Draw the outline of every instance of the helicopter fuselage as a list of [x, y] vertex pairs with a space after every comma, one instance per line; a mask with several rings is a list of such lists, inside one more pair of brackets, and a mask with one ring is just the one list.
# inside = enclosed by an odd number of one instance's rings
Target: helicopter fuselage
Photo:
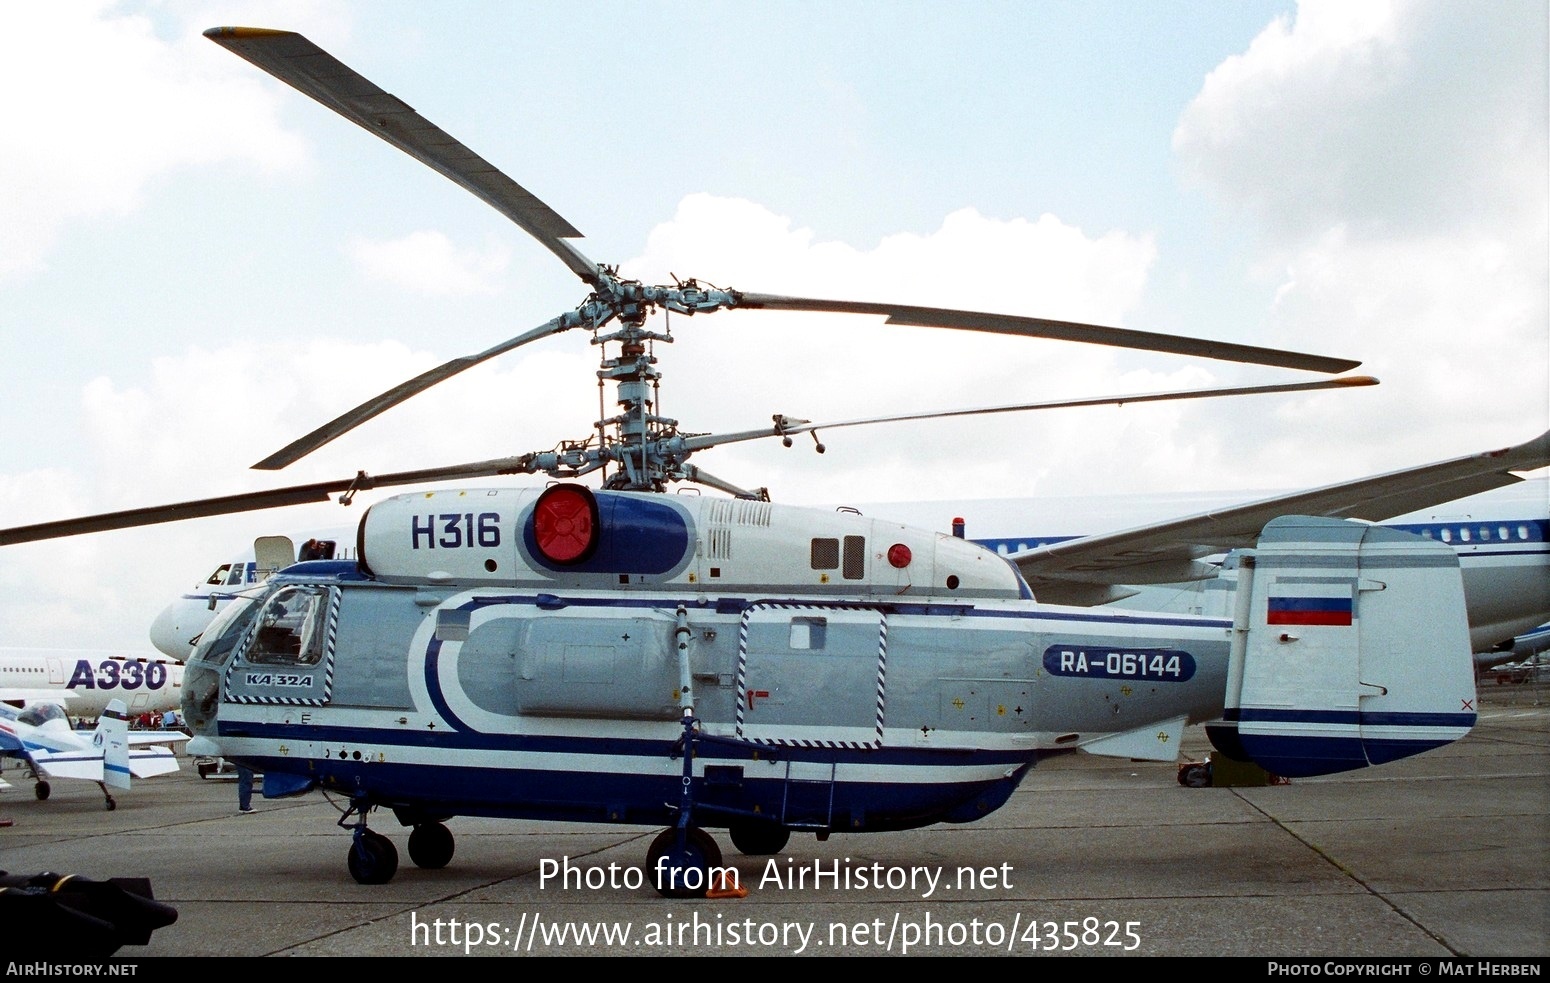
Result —
[[390, 807], [408, 824], [462, 815], [628, 823], [671, 823], [682, 806], [686, 715], [693, 719], [693, 806], [699, 826], [758, 820], [793, 829], [872, 831], [977, 819], [1001, 805], [1039, 757], [1134, 734], [1124, 753], [1172, 758], [1181, 725], [1220, 715], [1227, 671], [1230, 621], [1039, 606], [1006, 561], [964, 540], [859, 516], [733, 500], [601, 492], [546, 506], [536, 489], [401, 496], [373, 507], [361, 523], [360, 564], [299, 564], [213, 623], [191, 664], [190, 721], [229, 757]]

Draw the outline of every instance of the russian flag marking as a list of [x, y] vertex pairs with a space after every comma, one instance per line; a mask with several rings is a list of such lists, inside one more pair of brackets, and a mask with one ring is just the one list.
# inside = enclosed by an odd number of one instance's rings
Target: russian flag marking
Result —
[[1268, 598], [1267, 625], [1311, 625], [1350, 626], [1353, 622], [1353, 605], [1351, 597], [1312, 597], [1272, 596]]

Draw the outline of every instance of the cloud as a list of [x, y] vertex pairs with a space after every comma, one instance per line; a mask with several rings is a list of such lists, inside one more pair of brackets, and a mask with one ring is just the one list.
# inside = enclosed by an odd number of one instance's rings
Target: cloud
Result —
[[1307, 0], [1211, 73], [1175, 129], [1174, 146], [1184, 170], [1232, 214], [1254, 220], [1257, 246], [1244, 268], [1277, 291], [1268, 324], [1291, 345], [1366, 359], [1363, 370], [1381, 377], [1383, 387], [1337, 403], [1322, 400], [1278, 421], [1225, 419], [1224, 448], [1257, 474], [1283, 473], [1310, 455], [1285, 453], [1301, 435], [1340, 434], [1318, 450], [1318, 463], [1356, 473], [1382, 462], [1419, 462], [1493, 443], [1525, 440], [1550, 425], [1550, 243], [1549, 130], [1546, 107], [1547, 27], [1542, 3], [1461, 4], [1418, 0], [1355, 4]]
[[499, 286], [498, 277], [508, 266], [510, 249], [490, 242], [481, 249], [457, 249], [444, 233], [436, 231], [419, 231], [388, 241], [373, 241], [362, 238], [353, 238], [346, 249], [365, 279], [390, 283], [415, 292], [433, 295], [462, 295], [495, 293]]
[[[309, 156], [302, 142], [278, 123], [273, 88], [265, 86], [190, 28], [177, 28], [166, 38], [148, 14], [118, 14], [116, 3], [84, 3], [7, 5], [0, 19], [0, 88], [17, 96], [7, 102], [7, 124], [0, 132], [0, 216], [0, 280], [27, 275], [40, 268], [66, 226], [95, 218], [125, 214], [140, 206], [152, 182], [185, 168], [237, 160], [273, 173], [305, 167]], [[91, 73], [78, 70], [81, 64], [93, 65]]]
[[1181, 116], [1173, 146], [1186, 173], [1229, 207], [1261, 221], [1272, 244], [1320, 235], [1333, 224], [1345, 225], [1353, 237], [1423, 235], [1455, 230], [1476, 235], [1524, 225], [1541, 229], [1544, 221], [1547, 27], [1543, 4], [1530, 0], [1465, 5], [1441, 0], [1386, 0], [1357, 4], [1328, 0], [1304, 0], [1293, 18], [1278, 18], [1241, 54], [1227, 59], [1207, 77], [1200, 92]]

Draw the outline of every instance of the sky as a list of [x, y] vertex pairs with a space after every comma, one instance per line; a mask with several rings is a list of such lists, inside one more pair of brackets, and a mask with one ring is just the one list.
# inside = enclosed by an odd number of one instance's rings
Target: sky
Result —
[[[1523, 442], [1550, 428], [1550, 34], [1541, 0], [1491, 2], [1217, 0], [770, 2], [101, 2], [0, 6], [0, 392], [0, 506], [7, 526], [344, 477], [486, 460], [585, 438], [599, 413], [596, 349], [574, 331], [492, 360], [387, 412], [276, 475], [249, 465], [368, 397], [455, 356], [477, 352], [577, 307], [588, 291], [553, 255], [468, 192], [201, 36], [212, 25], [294, 29], [408, 104], [526, 187], [580, 230], [583, 253], [650, 284], [689, 278], [731, 289], [1058, 318], [1359, 359], [1378, 387], [831, 430], [821, 457], [808, 440], [730, 445], [696, 455], [696, 466], [791, 504], [1269, 490], [1319, 485]], [[658, 346], [662, 411], [691, 433], [754, 429], [778, 413], [819, 421], [1178, 388], [1310, 380], [1311, 374], [1096, 346], [883, 325], [872, 317], [729, 311], [670, 323], [675, 342]], [[348, 507], [322, 505], [83, 536], [0, 549], [0, 645], [135, 648], [162, 605], [262, 534], [352, 526], [376, 492]]]

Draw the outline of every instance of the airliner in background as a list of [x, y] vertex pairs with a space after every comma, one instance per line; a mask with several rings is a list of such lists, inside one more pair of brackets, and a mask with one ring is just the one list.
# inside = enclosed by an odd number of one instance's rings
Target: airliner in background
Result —
[[[1472, 643], [1479, 669], [1526, 657], [1550, 645], [1550, 478], [1542, 477], [1387, 519], [1381, 525], [1450, 544], [1460, 555]], [[1067, 530], [1099, 513], [1126, 522], [1146, 522], [1153, 517], [1175, 514], [1185, 502], [1196, 508], [1230, 507], [1242, 501], [1241, 494], [1180, 494], [1152, 496], [1121, 496], [1058, 500], [991, 500], [945, 503], [904, 503], [869, 507], [867, 513], [919, 523], [934, 508], [938, 528], [945, 514], [962, 521], [963, 535], [1009, 559], [1089, 537], [1069, 534], [1030, 536], [1010, 532], [1025, 526], [1031, 508], [1043, 509], [1039, 528]], [[1236, 562], [1232, 552], [1224, 551], [1194, 560], [1216, 568], [1214, 575], [1200, 579], [1162, 584], [1128, 583], [1110, 590], [1106, 604], [1146, 610], [1231, 617], [1232, 596], [1236, 588]], [[1052, 599], [1067, 589], [1034, 587], [1036, 596]]]
[[[1549, 432], [1524, 444], [1322, 487], [1245, 501], [1244, 492], [1093, 496], [1067, 499], [994, 499], [874, 504], [855, 509], [865, 514], [972, 539], [1013, 562], [1040, 600], [1058, 604], [1123, 606], [1155, 611], [1231, 616], [1230, 599], [1236, 584], [1235, 549], [1252, 547], [1265, 523], [1278, 515], [1297, 514], [1351, 518], [1378, 523], [1450, 544], [1460, 555], [1473, 648], [1482, 667], [1513, 659], [1518, 638], [1543, 637], [1536, 630], [1550, 621], [1550, 477], [1523, 478], [1523, 474], [1550, 466]], [[150, 634], [158, 651], [182, 660], [223, 599], [297, 559], [349, 559], [353, 554], [353, 528], [314, 533], [299, 550], [288, 537], [261, 537], [249, 551], [215, 569], [206, 581], [173, 601], [156, 619]], [[1092, 534], [1094, 528], [1119, 531]]]
[[339, 528], [314, 532], [299, 539], [278, 535], [260, 537], [230, 560], [221, 563], [200, 583], [168, 604], [156, 617], [150, 628], [150, 641], [159, 652], [180, 662], [187, 659], [198, 636], [220, 608], [238, 591], [261, 583], [273, 572], [298, 562], [313, 560], [348, 560], [355, 556], [355, 532], [353, 528]]
[[58, 705], [70, 718], [99, 720], [111, 700], [118, 699], [132, 718], [146, 713], [161, 714], [179, 708], [184, 666], [172, 656], [133, 650], [117, 651], [77, 649], [0, 647], [0, 702], [29, 707], [45, 704]]

